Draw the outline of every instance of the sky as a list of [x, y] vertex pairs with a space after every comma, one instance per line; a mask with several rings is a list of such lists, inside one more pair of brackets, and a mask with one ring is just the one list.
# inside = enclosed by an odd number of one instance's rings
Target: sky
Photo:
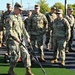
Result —
[[[39, 0], [0, 0], [0, 10], [6, 10], [6, 3], [8, 3], [8, 2], [12, 4], [13, 1], [13, 3], [12, 7], [15, 3], [16, 2], [22, 3], [20, 2], [22, 1], [23, 9], [30, 9], [28, 10], [33, 9], [34, 9], [34, 5], [38, 2], [39, 2]], [[46, 0], [46, 3], [50, 6], [48, 7], [52, 6], [57, 2], [61, 2], [62, 4], [66, 3], [64, 1], [66, 0]], [[67, 3], [70, 4], [74, 4], [75, 2], [75, 0], [67, 0]]]

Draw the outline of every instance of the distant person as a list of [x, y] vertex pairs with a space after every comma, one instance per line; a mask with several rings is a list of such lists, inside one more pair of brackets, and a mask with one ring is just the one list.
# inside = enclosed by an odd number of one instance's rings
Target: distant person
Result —
[[51, 47], [49, 48], [53, 49], [53, 23], [57, 16], [56, 15], [56, 7], [52, 7], [51, 10], [52, 11], [48, 13], [47, 12], [46, 17], [48, 21], [48, 32], [46, 34], [46, 40], [45, 45], [46, 43], [46, 49], [49, 50], [48, 44], [50, 39], [51, 39]]
[[20, 42], [23, 43], [23, 36], [25, 36], [27, 41], [30, 42], [30, 37], [27, 32], [24, 26], [24, 25], [21, 15], [22, 9], [23, 11], [22, 5], [16, 2], [14, 6], [14, 12], [10, 15], [8, 17], [6, 21], [6, 25], [5, 23], [6, 27], [6, 32], [7, 36], [6, 34], [8, 49], [9, 47], [10, 61], [10, 65], [8, 73], [11, 75], [16, 75], [14, 71], [14, 69], [17, 63], [19, 58], [21, 57], [25, 67], [26, 67], [26, 74], [24, 75], [34, 75], [31, 71], [30, 65], [31, 67], [30, 55], [27, 50], [27, 49], [24, 48], [20, 43]]
[[73, 9], [72, 8], [68, 8], [66, 18], [68, 21], [70, 25], [71, 31], [71, 36], [69, 41], [68, 42], [68, 47], [69, 49], [65, 51], [68, 52], [75, 52], [75, 51], [74, 49], [73, 51], [71, 46], [73, 41], [73, 34], [74, 30], [73, 32], [75, 21], [74, 23], [74, 18], [72, 14], [73, 13]]
[[[57, 17], [54, 21], [53, 26], [53, 47], [54, 53], [53, 58], [55, 59], [51, 60], [51, 63], [58, 63], [58, 59], [62, 59], [61, 60], [61, 65], [64, 66], [65, 66], [65, 56], [66, 58], [65, 53], [65, 49], [67, 41], [70, 39], [70, 26], [68, 22], [64, 17], [63, 19], [63, 14], [62, 16], [63, 12], [62, 9], [58, 9], [56, 13]], [[59, 57], [60, 57], [61, 58], [59, 58]]]

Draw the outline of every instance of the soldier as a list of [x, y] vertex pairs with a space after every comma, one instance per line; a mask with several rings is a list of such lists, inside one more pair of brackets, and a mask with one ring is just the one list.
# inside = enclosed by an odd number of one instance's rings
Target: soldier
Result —
[[9, 15], [12, 13], [12, 8], [10, 3], [7, 3], [7, 7], [6, 5], [7, 9], [8, 10], [4, 12], [2, 17], [1, 18], [4, 28], [3, 26], [3, 45], [6, 46], [6, 31], [5, 26], [6, 28], [5, 23], [8, 16]]
[[74, 22], [74, 18], [72, 14], [73, 13], [73, 9], [72, 8], [68, 8], [66, 18], [68, 21], [70, 25], [71, 31], [71, 36], [69, 42], [68, 40], [68, 44], [69, 50], [66, 50], [66, 52], [75, 52], [73, 49], [72, 51], [71, 44], [72, 46], [73, 36], [73, 32]]
[[58, 57], [60, 54], [61, 61], [61, 65], [64, 66], [65, 64], [65, 50], [66, 44], [70, 37], [70, 27], [68, 22], [65, 18], [64, 19], [62, 15], [63, 13], [62, 9], [58, 9], [56, 13], [57, 14], [57, 18], [54, 20], [53, 27], [53, 42], [54, 56], [54, 60], [51, 60], [51, 63], [57, 63], [58, 61]]
[[3, 24], [2, 26], [1, 16], [0, 18], [0, 48], [2, 45], [2, 41], [3, 35], [2, 37], [3, 31]]
[[35, 11], [31, 16], [29, 20], [29, 24], [30, 28], [29, 27], [30, 31], [30, 36], [31, 34], [30, 38], [31, 36], [31, 41], [34, 51], [35, 49], [35, 43], [37, 42], [38, 49], [40, 53], [40, 59], [43, 61], [45, 61], [44, 56], [43, 48], [42, 50], [41, 47], [43, 44], [43, 35], [45, 34], [47, 25], [48, 25], [47, 18], [46, 20], [45, 14], [44, 16], [41, 12], [40, 14], [40, 5], [36, 4], [38, 5], [35, 5]]
[[28, 11], [28, 19], [27, 17], [24, 21], [26, 30], [28, 31], [29, 29], [29, 24], [28, 26], [29, 22], [29, 19], [32, 14], [32, 12], [30, 11]]
[[46, 34], [46, 40], [45, 45], [46, 43], [46, 49], [50, 49], [48, 47], [48, 44], [51, 36], [51, 48], [53, 48], [53, 38], [52, 40], [53, 36], [53, 23], [56, 18], [56, 7], [52, 7], [51, 10], [52, 11], [46, 14], [46, 15], [48, 22], [48, 32]]
[[24, 24], [22, 20], [22, 18], [20, 14], [22, 11], [22, 5], [16, 2], [14, 6], [14, 12], [7, 18], [6, 23], [6, 30], [7, 38], [6, 36], [7, 41], [7, 45], [9, 49], [10, 59], [10, 67], [8, 73], [11, 75], [16, 75], [13, 70], [17, 63], [19, 58], [21, 57], [23, 62], [26, 67], [26, 75], [34, 75], [31, 71], [30, 67], [31, 65], [30, 56], [28, 52], [20, 43], [23, 42], [23, 37], [24, 35], [29, 43], [30, 39], [29, 40], [30, 37], [27, 32], [24, 26]]

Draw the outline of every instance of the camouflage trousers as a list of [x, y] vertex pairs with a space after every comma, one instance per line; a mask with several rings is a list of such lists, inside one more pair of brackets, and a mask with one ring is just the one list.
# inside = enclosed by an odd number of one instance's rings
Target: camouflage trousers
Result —
[[40, 53], [40, 57], [44, 56], [43, 45], [43, 35], [37, 35], [39, 36], [33, 35], [31, 35], [31, 41], [34, 51], [35, 49], [35, 45], [39, 46], [38, 47], [39, 53]]
[[59, 39], [53, 38], [53, 45], [54, 55], [54, 59], [58, 59], [60, 57], [61, 60], [65, 60], [65, 51], [66, 43], [67, 43], [65, 39]]
[[25, 67], [27, 67], [31, 66], [30, 56], [27, 50], [22, 46], [17, 43], [18, 42], [13, 41], [9, 41], [8, 44], [9, 51], [10, 59], [10, 67], [14, 68], [15, 67], [17, 63], [19, 58], [21, 57]]
[[45, 43], [48, 48], [48, 45], [50, 39], [51, 47], [49, 48], [53, 48], [53, 34], [52, 30], [49, 30], [46, 34], [46, 42]]

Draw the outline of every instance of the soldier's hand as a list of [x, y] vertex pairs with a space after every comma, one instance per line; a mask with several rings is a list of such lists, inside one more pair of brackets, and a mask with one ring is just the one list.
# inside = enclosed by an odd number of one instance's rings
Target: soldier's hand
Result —
[[28, 38], [27, 37], [27, 42], [30, 43], [30, 39]]
[[17, 39], [16, 41], [19, 43], [21, 43], [21, 41]]

